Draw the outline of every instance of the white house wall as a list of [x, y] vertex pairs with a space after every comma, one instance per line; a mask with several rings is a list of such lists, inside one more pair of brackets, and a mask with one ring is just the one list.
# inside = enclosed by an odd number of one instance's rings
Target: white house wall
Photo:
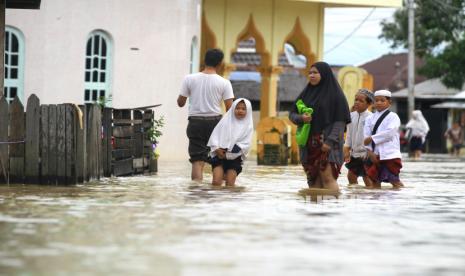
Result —
[[24, 84], [25, 98], [34, 93], [38, 95], [42, 103], [53, 104], [70, 102], [82, 104], [84, 100], [85, 47], [89, 34], [95, 30], [103, 30], [112, 37], [112, 63], [110, 84], [112, 96], [112, 106], [116, 108], [126, 108], [156, 104], [162, 104], [156, 111], [156, 116], [164, 115], [166, 124], [159, 147], [162, 160], [174, 160], [187, 159], [187, 139], [185, 132], [187, 121], [187, 108], [179, 109], [175, 103], [183, 76], [189, 73], [190, 63], [190, 47], [193, 36], [200, 38], [200, 10], [201, 0], [81, 0], [77, 1], [59, 0], [42, 0], [40, 10], [6, 10], [6, 24], [20, 30], [25, 36], [25, 63]]

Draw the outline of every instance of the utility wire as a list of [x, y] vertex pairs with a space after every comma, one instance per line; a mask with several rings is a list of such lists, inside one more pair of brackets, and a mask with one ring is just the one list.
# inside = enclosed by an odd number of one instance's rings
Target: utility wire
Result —
[[346, 41], [357, 31], [361, 28], [361, 27], [368, 19], [373, 13], [376, 9], [377, 8], [373, 8], [367, 16], [361, 21], [359, 25], [352, 30], [349, 34], [338, 43], [330, 49], [324, 52], [326, 54], [327, 54], [334, 50], [344, 43]]

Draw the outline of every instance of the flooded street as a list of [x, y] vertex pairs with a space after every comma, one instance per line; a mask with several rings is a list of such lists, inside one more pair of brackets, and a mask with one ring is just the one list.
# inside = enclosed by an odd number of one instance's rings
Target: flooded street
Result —
[[369, 190], [358, 187], [348, 188], [344, 170], [339, 182], [342, 187], [342, 195], [338, 198], [319, 199], [316, 203], [298, 195], [298, 190], [306, 186], [301, 166], [275, 167], [256, 166], [255, 161], [247, 161], [237, 183], [245, 189], [213, 189], [207, 184], [212, 176], [207, 173], [204, 185], [192, 183], [190, 179], [190, 166], [188, 162], [168, 163], [161, 161], [159, 174], [154, 176], [109, 179], [102, 182], [76, 187], [0, 186], [0, 275], [313, 275], [329, 274], [334, 275], [465, 275], [465, 162], [442, 155], [425, 155], [422, 161], [412, 162], [405, 161], [401, 177], [407, 187], [397, 192], [385, 186], [380, 190]]

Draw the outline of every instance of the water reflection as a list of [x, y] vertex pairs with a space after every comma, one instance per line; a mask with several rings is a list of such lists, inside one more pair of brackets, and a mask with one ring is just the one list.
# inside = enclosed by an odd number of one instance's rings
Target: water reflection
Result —
[[267, 274], [271, 275], [346, 274], [356, 273], [361, 275], [386, 274], [465, 274], [465, 175], [462, 162], [452, 161], [446, 156], [426, 156], [421, 162], [406, 162], [401, 177], [407, 187], [399, 191], [386, 186], [379, 190], [367, 190], [360, 186], [347, 187], [347, 181], [341, 178], [343, 186], [340, 196], [311, 201], [297, 192], [306, 186], [300, 166], [278, 167], [259, 167], [249, 161], [238, 179], [239, 188], [214, 188], [207, 183], [211, 176], [206, 174], [205, 183], [197, 184], [188, 180], [189, 163], [162, 163], [158, 176], [110, 179], [76, 187], [0, 186], [0, 275], [36, 275], [71, 274], [99, 275], [120, 274], [143, 275], [245, 275]]

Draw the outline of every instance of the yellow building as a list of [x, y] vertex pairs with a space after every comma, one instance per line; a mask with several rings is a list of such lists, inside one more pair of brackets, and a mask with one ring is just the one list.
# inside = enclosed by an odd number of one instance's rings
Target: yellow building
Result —
[[203, 0], [201, 55], [201, 61], [206, 50], [210, 48], [221, 48], [225, 53], [225, 66], [223, 74], [226, 78], [236, 68], [231, 59], [233, 53], [237, 52], [238, 42], [253, 38], [255, 42], [255, 51], [260, 57], [260, 64], [257, 68], [261, 75], [261, 84], [260, 117], [276, 116], [277, 84], [279, 75], [283, 69], [279, 66], [278, 58], [283, 54], [285, 43], [292, 45], [296, 53], [302, 55], [306, 58], [307, 67], [318, 60], [322, 60], [323, 56], [324, 10], [327, 7], [398, 7], [402, 6], [402, 0], [267, 0]]

